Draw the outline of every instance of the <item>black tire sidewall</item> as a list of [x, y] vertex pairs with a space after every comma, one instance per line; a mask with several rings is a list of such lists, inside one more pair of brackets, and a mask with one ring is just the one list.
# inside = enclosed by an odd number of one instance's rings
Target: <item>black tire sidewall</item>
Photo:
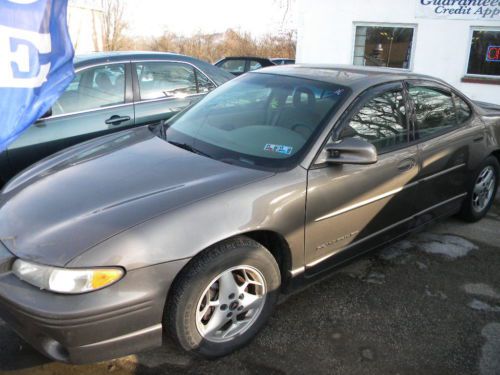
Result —
[[[175, 306], [166, 306], [166, 310], [172, 307], [170, 314], [170, 326], [174, 326], [175, 339], [185, 350], [190, 351], [208, 358], [216, 358], [227, 354], [247, 344], [260, 330], [267, 321], [271, 314], [279, 294], [281, 284], [280, 271], [271, 253], [261, 245], [251, 240], [241, 239], [241, 240], [220, 245], [216, 248], [217, 256], [202, 256], [198, 259], [195, 259], [193, 264], [177, 286], [180, 293]], [[262, 273], [266, 282], [267, 293], [265, 304], [258, 318], [244, 333], [230, 341], [217, 343], [211, 342], [203, 339], [196, 326], [196, 311], [197, 305], [205, 290], [215, 277], [226, 270], [239, 265], [246, 265], [254, 267]]]

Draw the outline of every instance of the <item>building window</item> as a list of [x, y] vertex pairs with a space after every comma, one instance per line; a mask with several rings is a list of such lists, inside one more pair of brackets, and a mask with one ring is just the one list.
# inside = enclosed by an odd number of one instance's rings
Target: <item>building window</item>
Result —
[[356, 28], [354, 54], [354, 65], [372, 66], [378, 66], [396, 68], [410, 69], [410, 63], [412, 56], [412, 47], [414, 35], [414, 27], [365, 26], [359, 24]]
[[477, 29], [472, 31], [469, 59], [467, 69], [467, 74], [473, 75], [494, 76], [500, 76], [500, 29], [495, 30]]

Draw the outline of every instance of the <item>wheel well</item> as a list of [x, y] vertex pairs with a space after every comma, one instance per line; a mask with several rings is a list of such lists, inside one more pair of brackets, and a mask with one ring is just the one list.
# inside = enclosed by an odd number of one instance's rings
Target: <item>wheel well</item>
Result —
[[492, 154], [495, 158], [496, 156], [496, 158], [500, 165], [500, 148], [499, 150], [493, 151]]
[[259, 243], [271, 252], [279, 267], [281, 273], [282, 283], [285, 284], [289, 276], [289, 271], [291, 268], [292, 261], [290, 248], [285, 238], [276, 232], [264, 230], [260, 230], [241, 234], [248, 237]]

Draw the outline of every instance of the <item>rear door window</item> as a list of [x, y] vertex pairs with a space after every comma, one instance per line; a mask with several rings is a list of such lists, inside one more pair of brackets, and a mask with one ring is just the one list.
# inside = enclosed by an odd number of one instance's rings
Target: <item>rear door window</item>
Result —
[[181, 98], [198, 93], [194, 68], [190, 65], [182, 63], [172, 62], [142, 62], [136, 64], [136, 68], [139, 85], [141, 100], [147, 100], [163, 98]]
[[425, 86], [416, 86], [410, 85], [408, 92], [410, 97], [414, 103], [416, 132], [417, 139], [423, 139], [438, 135], [457, 127], [457, 115], [451, 93], [433, 87]]
[[227, 60], [220, 65], [220, 69], [221, 68], [233, 74], [244, 73], [245, 71], [246, 60], [240, 59], [242, 60], [239, 59], [235, 60]]
[[249, 71], [257, 70], [258, 69], [262, 68], [262, 66], [258, 61], [252, 60], [250, 62]]
[[457, 113], [457, 119], [459, 124], [461, 124], [465, 122], [471, 117], [472, 113], [472, 112], [468, 104], [463, 99], [456, 95], [454, 95], [454, 99], [456, 107]]

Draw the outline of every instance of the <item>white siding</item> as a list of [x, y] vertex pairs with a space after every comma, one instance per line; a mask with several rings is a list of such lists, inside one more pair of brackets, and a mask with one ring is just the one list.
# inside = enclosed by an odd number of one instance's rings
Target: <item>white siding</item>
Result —
[[415, 36], [415, 49], [412, 54], [412, 71], [439, 77], [458, 88], [473, 99], [500, 104], [500, 85], [468, 83], [460, 82], [465, 73], [469, 50], [471, 26], [500, 27], [499, 21], [481, 21], [426, 19], [415, 17], [415, 0], [299, 0], [299, 9], [297, 62], [306, 63], [353, 64], [354, 28], [355, 23], [380, 23], [416, 25]]

